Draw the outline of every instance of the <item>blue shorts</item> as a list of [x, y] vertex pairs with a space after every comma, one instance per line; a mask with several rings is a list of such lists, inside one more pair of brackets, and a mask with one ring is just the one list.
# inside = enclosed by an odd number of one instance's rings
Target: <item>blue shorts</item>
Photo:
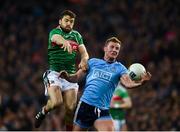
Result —
[[96, 107], [88, 104], [84, 102], [80, 101], [77, 107], [74, 118], [74, 124], [75, 124], [81, 127], [82, 128], [87, 128], [92, 127], [95, 121], [95, 120], [99, 119], [97, 120], [108, 120], [112, 119], [109, 113], [109, 110], [103, 110]]

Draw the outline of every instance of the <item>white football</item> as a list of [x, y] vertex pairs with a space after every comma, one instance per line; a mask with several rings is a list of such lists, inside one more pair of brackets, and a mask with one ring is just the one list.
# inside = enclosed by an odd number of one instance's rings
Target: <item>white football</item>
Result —
[[141, 75], [145, 73], [146, 71], [145, 67], [141, 64], [139, 63], [135, 63], [131, 65], [130, 66], [128, 70], [129, 70], [129, 75], [131, 79], [137, 81], [141, 79]]

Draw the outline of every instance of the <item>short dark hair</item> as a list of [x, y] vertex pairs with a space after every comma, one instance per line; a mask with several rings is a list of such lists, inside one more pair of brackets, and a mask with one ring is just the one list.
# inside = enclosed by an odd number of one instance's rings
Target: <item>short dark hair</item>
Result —
[[110, 38], [106, 40], [105, 45], [106, 47], [108, 43], [111, 42], [119, 43], [121, 46], [121, 41], [116, 37], [110, 37]]
[[65, 11], [61, 12], [60, 17], [61, 20], [65, 15], [68, 15], [72, 18], [76, 18], [76, 14], [73, 12], [69, 10], [63, 10]]

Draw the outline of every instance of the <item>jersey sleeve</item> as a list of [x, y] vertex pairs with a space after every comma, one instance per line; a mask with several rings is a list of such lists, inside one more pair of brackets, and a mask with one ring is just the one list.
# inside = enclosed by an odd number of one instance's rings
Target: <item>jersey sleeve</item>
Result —
[[92, 58], [88, 60], [88, 71], [90, 71], [90, 69], [94, 66], [92, 65], [96, 64], [97, 61], [99, 61], [95, 58]]
[[88, 66], [91, 67], [98, 61], [96, 58], [92, 58], [88, 60]]
[[121, 67], [120, 72], [121, 77], [123, 74], [127, 74], [128, 73], [128, 69], [123, 65], [120, 63], [119, 62], [120, 66], [120, 69]]
[[79, 45], [85, 44], [83, 42], [83, 39], [80, 33], [77, 32], [77, 41]]
[[129, 97], [129, 95], [127, 91], [124, 87], [120, 86], [118, 86], [115, 90], [113, 95], [120, 96], [118, 97], [125, 98]]

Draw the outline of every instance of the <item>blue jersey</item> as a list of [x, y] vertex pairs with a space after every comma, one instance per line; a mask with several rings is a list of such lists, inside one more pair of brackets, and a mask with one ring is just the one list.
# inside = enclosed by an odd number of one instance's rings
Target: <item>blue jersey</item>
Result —
[[120, 78], [123, 74], [127, 73], [127, 68], [119, 62], [109, 63], [107, 61], [100, 59], [93, 58], [88, 61], [89, 68], [86, 79], [85, 88], [80, 100], [88, 104], [105, 110], [105, 109], [109, 109], [110, 101], [112, 97], [114, 91], [117, 86], [118, 83]]

